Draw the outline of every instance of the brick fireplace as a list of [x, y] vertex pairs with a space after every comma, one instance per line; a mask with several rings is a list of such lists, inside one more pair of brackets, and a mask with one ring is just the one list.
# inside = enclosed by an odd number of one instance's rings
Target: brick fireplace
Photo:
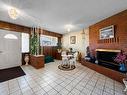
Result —
[[[124, 11], [119, 13], [115, 15], [101, 21], [95, 24], [90, 26], [89, 29], [89, 41], [90, 49], [94, 51], [94, 54], [96, 54], [96, 50], [97, 48], [101, 49], [99, 48], [104, 49], [116, 49], [125, 50], [123, 51], [127, 52], [127, 10]], [[106, 39], [100, 39], [100, 35], [99, 32], [100, 34], [99, 30], [105, 27], [110, 26], [110, 25], [114, 25], [115, 26], [114, 29], [114, 38]]]
[[111, 69], [119, 71], [119, 64], [114, 61], [114, 59], [120, 51], [121, 50], [117, 50], [105, 49], [96, 49], [96, 54], [98, 62], [98, 64]]

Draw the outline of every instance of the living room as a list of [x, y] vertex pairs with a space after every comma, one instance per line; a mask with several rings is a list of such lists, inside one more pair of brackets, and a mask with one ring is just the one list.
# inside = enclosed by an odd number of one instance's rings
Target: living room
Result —
[[11, 0], [7, 0], [3, 1], [0, 1], [0, 45], [0, 95], [126, 95], [127, 93], [127, 36], [127, 1], [111, 0], [94, 0], [96, 1], [88, 0], [81, 0], [71, 1], [66, 0], [62, 1], [56, 0], [52, 1], [44, 0], [37, 0], [39, 1], [29, 0], [23, 1], [19, 0], [15, 1]]

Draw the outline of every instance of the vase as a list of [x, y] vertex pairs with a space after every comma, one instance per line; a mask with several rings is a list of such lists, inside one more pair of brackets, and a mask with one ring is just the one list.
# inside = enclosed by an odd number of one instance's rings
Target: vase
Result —
[[62, 51], [62, 49], [57, 49], [58, 53], [61, 53]]
[[95, 63], [98, 64], [99, 63], [98, 60], [95, 60]]
[[24, 60], [26, 64], [24, 65], [28, 65], [29, 61], [29, 56], [30, 55], [26, 54]]
[[127, 71], [126, 65], [124, 63], [120, 63], [120, 65], [118, 66], [120, 66], [119, 70], [122, 71]]

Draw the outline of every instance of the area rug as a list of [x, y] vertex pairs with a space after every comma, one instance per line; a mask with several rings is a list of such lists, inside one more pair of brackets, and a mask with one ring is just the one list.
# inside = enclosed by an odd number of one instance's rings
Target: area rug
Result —
[[0, 82], [5, 82], [5, 81], [13, 79], [18, 77], [26, 75], [25, 74], [25, 73], [19, 65], [18, 67], [16, 67], [5, 69], [0, 70]]
[[61, 70], [68, 71], [72, 70], [76, 68], [75, 65], [71, 65], [71, 67], [68, 65], [60, 65], [57, 67]]

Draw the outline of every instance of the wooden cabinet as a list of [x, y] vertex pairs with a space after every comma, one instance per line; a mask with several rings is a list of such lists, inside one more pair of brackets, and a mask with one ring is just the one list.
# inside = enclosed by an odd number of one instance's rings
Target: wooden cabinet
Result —
[[44, 55], [30, 55], [30, 64], [37, 69], [44, 67], [45, 62], [44, 61]]

